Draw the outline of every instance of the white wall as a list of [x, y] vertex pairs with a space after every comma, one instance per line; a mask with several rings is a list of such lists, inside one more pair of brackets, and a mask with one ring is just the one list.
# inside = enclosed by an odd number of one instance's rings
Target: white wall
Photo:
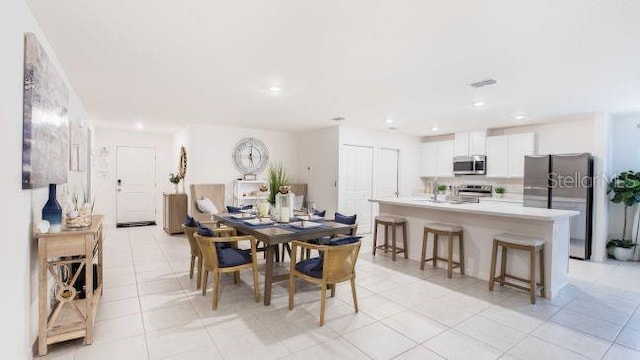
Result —
[[310, 131], [299, 134], [298, 139], [298, 166], [299, 182], [308, 184], [308, 200], [314, 201], [317, 209], [322, 210], [326, 210], [327, 217], [331, 218], [338, 209], [338, 188], [337, 183], [339, 176], [339, 128], [335, 126], [327, 128]]
[[[378, 184], [377, 181], [377, 175], [379, 171], [378, 164], [378, 153], [380, 148], [399, 149], [400, 157], [398, 166], [399, 178], [399, 197], [410, 196], [415, 189], [421, 187], [420, 174], [421, 156], [420, 137], [393, 133], [391, 132], [366, 130], [344, 127], [339, 128], [339, 145], [349, 145], [368, 146], [373, 148], [373, 170], [372, 197], [377, 197]], [[372, 216], [378, 216], [378, 204], [372, 204]], [[339, 193], [339, 200], [342, 195]]]
[[162, 206], [162, 192], [174, 192], [173, 184], [168, 182], [169, 174], [177, 172], [179, 157], [179, 151], [173, 148], [173, 135], [161, 133], [154, 133], [145, 131], [114, 129], [96, 128], [94, 135], [94, 152], [98, 152], [101, 148], [106, 147], [108, 151], [107, 159], [108, 167], [106, 172], [99, 171], [94, 165], [92, 172], [93, 193], [95, 197], [95, 205], [94, 212], [105, 215], [105, 224], [116, 224], [116, 146], [151, 147], [156, 151], [156, 211], [156, 221], [159, 225], [163, 225]]
[[[298, 182], [298, 148], [297, 133], [265, 130], [200, 124], [193, 124], [175, 133], [172, 147], [179, 149], [180, 145], [185, 145], [187, 153], [188, 165], [186, 180], [186, 188], [188, 193], [188, 185], [194, 183], [222, 183], [226, 184], [225, 197], [225, 204], [232, 204], [233, 180], [242, 177], [241, 173], [235, 168], [232, 157], [232, 152], [236, 144], [242, 139], [248, 137], [254, 137], [264, 142], [268, 149], [270, 162], [282, 162], [293, 182]], [[257, 178], [266, 178], [267, 170], [261, 173]]]
[[[4, 359], [24, 359], [32, 357], [32, 346], [36, 340], [38, 327], [37, 296], [37, 280], [38, 272], [36, 243], [33, 237], [33, 222], [40, 219], [40, 211], [47, 199], [47, 187], [31, 190], [21, 190], [21, 169], [22, 151], [24, 32], [35, 33], [52, 62], [69, 88], [69, 111], [70, 119], [84, 118], [85, 114], [81, 103], [69, 83], [51, 48], [25, 2], [21, 0], [5, 0], [0, 2], [0, 47], [2, 51], [0, 58], [0, 116], [3, 126], [0, 135], [0, 157], [4, 169], [8, 169], [6, 175], [0, 178], [0, 188], [4, 189], [4, 201], [7, 205], [2, 220], [6, 240], [0, 246], [4, 258], [0, 265], [0, 273], [4, 274], [0, 283], [0, 287], [11, 290], [0, 293], [0, 302], [3, 306], [0, 315], [3, 320], [0, 331], [0, 347]], [[70, 181], [82, 182], [86, 174], [82, 173], [70, 173]]]

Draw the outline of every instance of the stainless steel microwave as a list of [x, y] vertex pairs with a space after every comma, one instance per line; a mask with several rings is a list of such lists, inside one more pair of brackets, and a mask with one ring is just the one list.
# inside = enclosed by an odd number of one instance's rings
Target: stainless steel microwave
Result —
[[458, 156], [454, 157], [453, 162], [453, 171], [454, 175], [486, 175], [486, 155], [475, 155], [473, 156]]

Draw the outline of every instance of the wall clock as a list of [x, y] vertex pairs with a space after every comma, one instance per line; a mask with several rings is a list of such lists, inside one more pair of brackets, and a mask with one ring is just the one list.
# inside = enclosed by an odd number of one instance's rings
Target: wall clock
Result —
[[235, 145], [232, 155], [236, 168], [248, 179], [247, 175], [253, 175], [253, 177], [264, 170], [268, 163], [268, 158], [269, 156], [267, 147], [263, 142], [255, 138], [249, 137], [241, 140]]

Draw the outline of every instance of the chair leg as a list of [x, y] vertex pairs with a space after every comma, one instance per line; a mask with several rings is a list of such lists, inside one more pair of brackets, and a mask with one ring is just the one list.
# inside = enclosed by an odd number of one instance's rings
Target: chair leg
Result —
[[494, 238], [493, 242], [493, 246], [491, 262], [491, 266], [489, 282], [489, 291], [494, 291], [496, 264], [497, 259], [498, 243]]
[[197, 289], [200, 289], [202, 285], [202, 278], [203, 266], [203, 262], [202, 255], [199, 255], [197, 261]]
[[372, 253], [374, 257], [376, 253], [377, 243], [377, 237], [378, 223], [376, 222], [374, 222], [374, 226], [373, 241], [373, 251]]
[[195, 262], [195, 256], [193, 255], [191, 255], [190, 267], [189, 278], [192, 279], [193, 277]]
[[433, 267], [436, 268], [437, 268], [437, 264], [438, 246], [438, 236], [435, 232], [433, 235], [434, 240], [433, 255]]
[[539, 261], [540, 265], [540, 277], [541, 293], [541, 297], [546, 298], [546, 292], [545, 271], [545, 257], [544, 244], [543, 246], [540, 250], [540, 257]]
[[321, 298], [320, 317], [320, 326], [324, 326], [324, 316], [326, 304], [326, 288], [327, 288], [326, 284], [322, 284], [321, 287]]
[[531, 303], [532, 305], [536, 303], [536, 280], [535, 276], [536, 262], [536, 252], [534, 247], [529, 248], [530, 256], [530, 297]]
[[500, 286], [504, 288], [505, 280], [506, 269], [507, 255], [507, 249], [502, 245], [501, 267], [500, 274]]
[[294, 305], [295, 282], [295, 277], [292, 272], [291, 274], [290, 272], [289, 285], [289, 310], [292, 310]]
[[214, 282], [213, 289], [212, 306], [212, 310], [217, 310], [218, 303], [219, 283], [219, 275], [220, 275], [218, 271], [214, 270], [213, 273], [213, 278]]
[[259, 288], [258, 273], [258, 267], [256, 262], [254, 259], [253, 266], [253, 280], [256, 302], [259, 302], [260, 298]]
[[426, 253], [427, 247], [428, 233], [427, 229], [424, 229], [423, 235], [422, 248], [420, 265], [420, 269], [423, 270], [424, 270], [425, 265]]
[[403, 233], [403, 245], [404, 255], [405, 259], [408, 259], [408, 246], [407, 231], [407, 227], [405, 222], [403, 225], [402, 223]]
[[356, 289], [355, 279], [353, 276], [350, 280], [352, 292], [353, 301], [356, 314], [358, 311], [358, 304], [357, 300]]
[[202, 276], [202, 285], [201, 283], [202, 289], [202, 295], [204, 296], [206, 295], [206, 291], [208, 280], [208, 275], [209, 271], [210, 270], [204, 269]]
[[460, 271], [461, 275], [464, 275], [465, 271], [464, 264], [465, 258], [464, 253], [464, 249], [463, 232], [461, 231], [458, 236], [459, 238], [459, 263]]
[[239, 285], [240, 281], [240, 275], [239, 271], [237, 271], [233, 273], [234, 280], [234, 284], [237, 285]]
[[448, 259], [447, 274], [448, 278], [452, 278], [453, 264], [453, 237], [452, 233], [449, 233], [447, 241], [448, 245]]
[[331, 291], [330, 295], [332, 298], [335, 297], [336, 285], [337, 284], [332, 284], [330, 285]]
[[396, 261], [396, 248], [397, 250], [396, 235], [397, 231], [396, 230], [396, 226], [394, 225], [391, 226], [392, 236], [392, 261]]
[[388, 241], [389, 226], [387, 225], [383, 225], [384, 230], [385, 234], [384, 247], [384, 252], [387, 253], [388, 251], [389, 246]]

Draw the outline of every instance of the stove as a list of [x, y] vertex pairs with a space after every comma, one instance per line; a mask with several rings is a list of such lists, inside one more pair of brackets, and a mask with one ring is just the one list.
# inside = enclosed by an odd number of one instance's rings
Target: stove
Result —
[[492, 195], [492, 185], [476, 185], [464, 184], [459, 186], [457, 194], [461, 196], [489, 197], [493, 196]]

